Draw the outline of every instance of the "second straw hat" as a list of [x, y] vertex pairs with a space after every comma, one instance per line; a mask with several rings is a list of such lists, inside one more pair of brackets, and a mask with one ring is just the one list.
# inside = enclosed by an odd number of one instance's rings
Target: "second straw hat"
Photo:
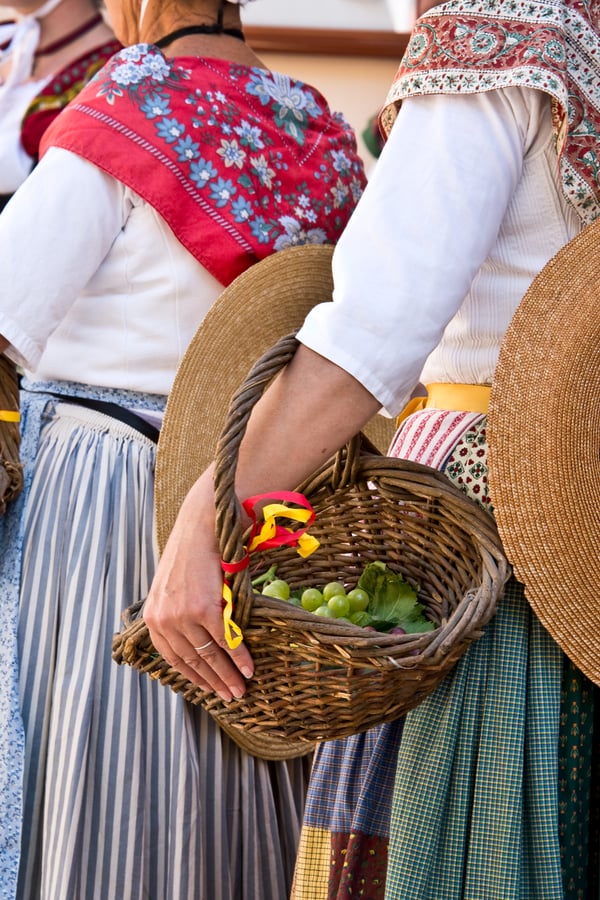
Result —
[[517, 578], [524, 583], [526, 598], [547, 630], [573, 662], [597, 685], [600, 679], [600, 218], [567, 244], [535, 278], [516, 311], [503, 342], [493, 383], [488, 421], [490, 488], [500, 535]]
[[[331, 266], [333, 246], [312, 244], [286, 249], [261, 260], [237, 278], [223, 292], [203, 320], [190, 344], [178, 369], [168, 401], [158, 446], [155, 489], [158, 545], [162, 552], [182, 502], [193, 483], [214, 458], [216, 447], [232, 397], [256, 361], [282, 337], [298, 331], [307, 314], [316, 304], [331, 300], [333, 285]], [[374, 422], [364, 430], [383, 453], [393, 435], [394, 421], [377, 415]]]

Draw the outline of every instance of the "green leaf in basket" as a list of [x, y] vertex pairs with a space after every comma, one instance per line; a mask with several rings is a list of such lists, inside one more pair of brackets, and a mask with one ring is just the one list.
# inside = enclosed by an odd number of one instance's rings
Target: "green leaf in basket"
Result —
[[366, 612], [377, 621], [377, 630], [388, 630], [383, 623], [389, 623], [389, 629], [400, 626], [408, 633], [413, 633], [433, 630], [436, 626], [422, 614], [425, 607], [417, 601], [417, 593], [411, 584], [388, 568], [384, 562], [376, 561], [366, 566], [358, 581], [358, 586], [366, 591], [371, 598]]

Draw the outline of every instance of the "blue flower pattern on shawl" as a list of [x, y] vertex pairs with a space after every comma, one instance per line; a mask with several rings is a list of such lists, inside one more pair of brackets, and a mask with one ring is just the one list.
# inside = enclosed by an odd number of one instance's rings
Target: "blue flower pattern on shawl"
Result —
[[[139, 44], [122, 50], [96, 77], [96, 95], [115, 108], [123, 97], [135, 103], [153, 130], [158, 146], [179, 163], [188, 182], [204, 194], [207, 201], [244, 229], [249, 238], [276, 251], [296, 244], [329, 242], [338, 237], [364, 188], [365, 178], [350, 127], [342, 115], [329, 113], [316, 90], [280, 73], [227, 63], [227, 77], [237, 90], [226, 93], [211, 86], [209, 76], [207, 87], [193, 87], [191, 73], [184, 60], [170, 61], [153, 45]], [[327, 116], [336, 126], [330, 133], [324, 128], [315, 170], [306, 167], [306, 177], [290, 189], [288, 161], [264, 123], [275, 124], [300, 159], [305, 151], [309, 160], [312, 149], [305, 146], [312, 128], [322, 129]], [[184, 120], [174, 109], [173, 97], [183, 91], [190, 116]], [[203, 64], [222, 78], [223, 61], [203, 59]], [[244, 108], [238, 100], [240, 93], [251, 101]], [[252, 110], [257, 107], [265, 112], [264, 120]]]

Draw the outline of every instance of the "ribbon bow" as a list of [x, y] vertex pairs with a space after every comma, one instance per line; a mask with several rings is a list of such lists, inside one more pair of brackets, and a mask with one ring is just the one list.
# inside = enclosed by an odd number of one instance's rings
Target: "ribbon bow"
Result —
[[[252, 523], [249, 541], [242, 559], [234, 563], [227, 563], [221, 559], [221, 565], [224, 572], [223, 591], [222, 595], [225, 602], [223, 614], [226, 640], [230, 648], [235, 649], [243, 640], [242, 631], [232, 618], [233, 606], [233, 599], [228, 577], [248, 567], [251, 553], [286, 545], [296, 545], [298, 554], [304, 558], [315, 552], [320, 542], [306, 532], [315, 519], [315, 513], [305, 496], [298, 492], [286, 492], [256, 495], [246, 499], [242, 505]], [[259, 525], [255, 509], [257, 503], [269, 499], [275, 502], [265, 504], [262, 510], [262, 521]], [[283, 518], [301, 523], [301, 527], [294, 529], [276, 522], [278, 518]], [[294, 503], [296, 507], [289, 507], [285, 503]]]

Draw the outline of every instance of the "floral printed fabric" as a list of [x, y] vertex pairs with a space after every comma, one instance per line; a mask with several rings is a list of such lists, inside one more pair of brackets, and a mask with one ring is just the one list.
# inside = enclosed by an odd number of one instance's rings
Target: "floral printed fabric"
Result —
[[585, 224], [593, 221], [600, 214], [600, 161], [597, 150], [600, 139], [600, 38], [598, 34], [598, 5], [580, 0], [449, 0], [418, 19], [380, 118], [382, 130], [388, 134], [401, 102], [404, 98], [426, 94], [471, 93], [518, 86], [541, 90], [551, 96], [557, 147], [565, 195]]
[[21, 138], [24, 149], [33, 159], [37, 159], [42, 135], [48, 126], [93, 76], [122, 47], [115, 39], [78, 58], [54, 76], [30, 105], [23, 120]]
[[488, 471], [487, 415], [478, 413], [426, 408], [410, 415], [402, 422], [395, 435], [388, 452], [388, 456], [411, 460], [442, 471], [452, 483], [483, 509], [493, 515], [493, 508], [489, 494]]
[[317, 90], [285, 75], [216, 59], [187, 57], [169, 61], [155, 46], [140, 44], [122, 50], [96, 76], [46, 134], [42, 150], [54, 145], [77, 153], [129, 186], [161, 214], [184, 246], [224, 285], [254, 263], [274, 252], [299, 243], [336, 243], [367, 181], [353, 131], [341, 115], [332, 113]]
[[488, 468], [487, 417], [481, 417], [478, 421], [471, 425], [460, 438], [442, 469], [449, 480], [465, 493], [483, 509], [493, 515], [493, 509], [489, 491]]

